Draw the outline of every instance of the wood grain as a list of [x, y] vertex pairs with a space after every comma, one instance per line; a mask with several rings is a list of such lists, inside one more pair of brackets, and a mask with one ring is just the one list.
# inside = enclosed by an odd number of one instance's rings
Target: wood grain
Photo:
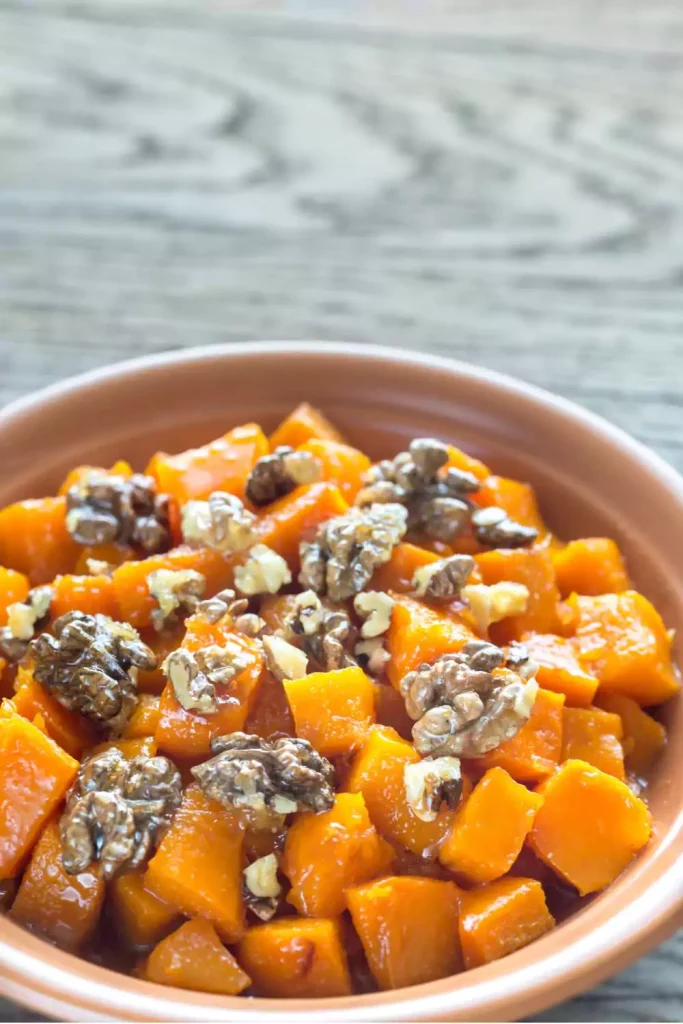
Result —
[[[248, 8], [215, 0], [1, 0], [0, 10], [0, 402], [81, 370], [135, 354], [250, 337], [345, 338], [448, 354], [510, 372], [574, 399], [619, 423], [683, 470], [683, 6], [664, 2], [389, 3], [255, 3]], [[607, 984], [542, 1016], [545, 1020], [676, 1021], [683, 1006], [683, 941], [680, 937]], [[0, 1002], [2, 1020], [36, 1020], [35, 1016]]]

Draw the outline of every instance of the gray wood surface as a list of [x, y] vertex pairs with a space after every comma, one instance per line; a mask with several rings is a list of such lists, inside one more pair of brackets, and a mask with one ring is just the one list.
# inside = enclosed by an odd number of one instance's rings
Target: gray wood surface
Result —
[[[453, 355], [506, 371], [560, 392], [618, 422], [683, 470], [683, 7], [671, 1], [480, 3], [254, 3], [248, 10], [220, 0], [0, 0], [0, 403], [75, 372], [143, 352], [245, 338], [317, 337], [371, 341]], [[683, 939], [679, 937], [612, 981], [542, 1016], [557, 1021], [678, 1021], [683, 1015]], [[0, 1000], [0, 1020], [38, 1019]]]

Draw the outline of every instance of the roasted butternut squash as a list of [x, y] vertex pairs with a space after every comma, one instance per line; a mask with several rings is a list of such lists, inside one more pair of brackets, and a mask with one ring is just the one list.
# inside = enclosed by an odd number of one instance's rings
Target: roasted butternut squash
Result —
[[15, 685], [14, 703], [17, 713], [32, 721], [36, 715], [42, 714], [47, 734], [71, 756], [79, 760], [86, 750], [94, 745], [97, 741], [96, 733], [86, 720], [77, 712], [68, 710], [53, 697], [34, 679], [32, 671], [28, 667], [20, 666], [18, 670]]
[[66, 506], [64, 497], [49, 497], [40, 499], [28, 499], [0, 509], [0, 564], [26, 575], [33, 585], [51, 582], [57, 575], [72, 572], [79, 554], [79, 546], [68, 533], [66, 526]]
[[543, 689], [565, 695], [567, 705], [585, 707], [591, 704], [598, 688], [598, 679], [582, 665], [579, 659], [575, 641], [552, 634], [524, 633], [522, 639], [538, 669], [536, 678]]
[[310, 404], [303, 402], [292, 411], [279, 425], [270, 437], [270, 444], [273, 449], [281, 445], [286, 445], [296, 449], [312, 439], [323, 440], [344, 443], [343, 437], [322, 412], [314, 408]]
[[184, 923], [174, 932], [159, 943], [149, 956], [143, 969], [144, 979], [160, 984], [197, 991], [225, 995], [237, 995], [250, 985], [251, 981], [228, 950], [223, 946], [212, 924], [208, 921], [199, 918]]
[[314, 998], [337, 997], [350, 994], [352, 990], [346, 955], [338, 922], [332, 919], [284, 918], [250, 928], [237, 947], [238, 961], [251, 978], [258, 993], [266, 996], [284, 998]]
[[312, 438], [299, 446], [299, 451], [306, 451], [319, 460], [322, 470], [321, 479], [337, 485], [347, 502], [352, 503], [361, 487], [364, 475], [371, 466], [370, 458], [362, 452], [345, 444], [329, 439]]
[[87, 614], [104, 614], [114, 619], [118, 618], [118, 609], [112, 578], [106, 575], [76, 575], [68, 574], [57, 577], [53, 583], [53, 594], [50, 610], [50, 616], [53, 621], [60, 616], [72, 611], [80, 611]]
[[534, 528], [538, 531], [538, 539], [541, 540], [547, 536], [548, 531], [541, 514], [534, 489], [530, 484], [499, 476], [490, 476], [484, 480], [480, 489], [474, 496], [474, 501], [481, 507], [497, 506], [505, 510], [514, 521], [522, 525]]
[[27, 596], [30, 589], [30, 583], [28, 577], [23, 573], [0, 566], [0, 626], [7, 625], [7, 610], [11, 604], [23, 602]]
[[558, 614], [559, 592], [556, 585], [552, 557], [547, 547], [539, 546], [526, 549], [502, 549], [490, 551], [475, 557], [484, 583], [488, 586], [505, 580], [523, 584], [528, 588], [529, 594], [527, 609], [523, 614], [509, 617], [491, 627], [491, 638], [497, 643], [507, 643], [513, 640], [519, 640], [526, 632], [557, 633], [560, 623]]
[[397, 601], [393, 609], [390, 626], [386, 634], [386, 648], [390, 656], [386, 668], [386, 675], [394, 686], [399, 688], [402, 677], [424, 662], [431, 662], [443, 654], [458, 651], [470, 640], [474, 638], [474, 634], [465, 624], [446, 617], [416, 600], [405, 596], [395, 595]]
[[259, 542], [265, 544], [286, 559], [291, 569], [296, 572], [299, 566], [299, 545], [302, 540], [310, 540], [319, 525], [328, 519], [344, 514], [349, 507], [338, 487], [334, 483], [324, 482], [301, 486], [270, 505], [257, 524], [256, 531]]
[[110, 888], [110, 902], [114, 923], [118, 934], [127, 947], [140, 951], [149, 949], [167, 935], [181, 919], [178, 908], [159, 898], [145, 887], [144, 872], [136, 871], [117, 876], [112, 882]]
[[631, 698], [614, 693], [598, 694], [597, 704], [606, 711], [620, 716], [623, 731], [622, 742], [626, 768], [641, 779], [648, 774], [666, 743], [666, 731], [663, 725], [641, 709], [637, 702]]
[[563, 745], [562, 760], [576, 759], [584, 761], [603, 771], [621, 780], [625, 780], [624, 752], [620, 741], [623, 735], [623, 727], [619, 715], [595, 708], [565, 708], [563, 714]]
[[584, 595], [595, 595], [621, 592], [629, 589], [630, 583], [625, 563], [617, 544], [609, 538], [599, 537], [571, 541], [564, 547], [554, 552], [553, 557], [557, 585], [562, 596], [566, 597], [575, 592]]
[[359, 667], [350, 667], [330, 672], [310, 673], [301, 679], [285, 682], [284, 689], [293, 717], [297, 736], [307, 740], [324, 756], [333, 757], [351, 753], [361, 745], [366, 737], [375, 717], [373, 683]]
[[537, 880], [510, 877], [500, 879], [480, 888], [462, 894], [460, 900], [459, 934], [465, 965], [468, 969], [486, 964], [506, 956], [527, 945], [552, 929], [556, 923], [547, 908], [543, 888]]
[[477, 771], [484, 771], [496, 766], [504, 769], [518, 782], [533, 784], [551, 775], [559, 763], [562, 751], [562, 740], [564, 695], [554, 693], [540, 689], [529, 720], [516, 735], [482, 757], [470, 762], [470, 766]]

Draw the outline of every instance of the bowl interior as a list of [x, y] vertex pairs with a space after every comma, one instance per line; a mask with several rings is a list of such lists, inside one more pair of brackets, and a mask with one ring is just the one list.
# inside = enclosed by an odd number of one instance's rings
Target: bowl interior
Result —
[[[375, 458], [393, 455], [414, 436], [435, 435], [483, 458], [495, 472], [528, 480], [536, 487], [546, 521], [561, 538], [606, 534], [617, 539], [625, 553], [636, 585], [658, 606], [668, 626], [683, 630], [683, 547], [677, 542], [681, 508], [681, 482], [671, 470], [616, 430], [559, 400], [495, 375], [437, 361], [413, 361], [368, 347], [286, 346], [239, 346], [146, 361], [47, 392], [37, 403], [20, 404], [0, 415], [0, 505], [25, 497], [54, 493], [70, 467], [80, 463], [109, 464], [124, 457], [141, 469], [155, 450], [175, 451], [204, 442], [237, 424], [254, 420], [271, 429], [297, 402], [307, 399], [324, 410], [350, 440]], [[650, 847], [608, 892], [585, 908], [549, 936], [501, 963], [467, 975], [396, 994], [354, 998], [361, 1016], [379, 1014], [379, 1007], [393, 1002], [393, 1014], [415, 1019], [425, 1013], [454, 1020], [478, 1007], [478, 1020], [505, 1007], [500, 980], [551, 955], [611, 919], [655, 881], [675, 854], [681, 852], [682, 767], [678, 751], [683, 740], [683, 704], [679, 699], [662, 711], [671, 736], [648, 794], [657, 832]], [[164, 1000], [151, 1015], [186, 1020], [196, 1012], [218, 1014], [248, 1010], [242, 1002], [176, 993], [113, 976], [85, 965], [101, 981], [134, 993], [153, 993]], [[535, 1002], [518, 995], [515, 1017], [581, 987], [580, 977], [588, 978], [589, 965], [566, 965], [565, 991], [551, 994], [552, 977], [536, 978]], [[281, 1010], [324, 1012], [322, 1005], [281, 1003]], [[415, 1001], [430, 995], [438, 999], [429, 1011]], [[620, 933], [613, 938], [623, 952], [630, 937]], [[405, 994], [405, 1011], [396, 1009]], [[66, 956], [70, 972], [77, 962]]]

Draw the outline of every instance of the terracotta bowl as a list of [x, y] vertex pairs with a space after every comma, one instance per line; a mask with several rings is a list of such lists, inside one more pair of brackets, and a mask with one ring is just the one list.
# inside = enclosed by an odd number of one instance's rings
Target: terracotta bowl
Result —
[[[270, 428], [302, 398], [320, 406], [353, 442], [377, 457], [393, 454], [415, 435], [435, 435], [458, 444], [486, 460], [497, 471], [533, 482], [547, 520], [560, 537], [611, 534], [624, 547], [637, 586], [658, 605], [668, 625], [683, 631], [683, 546], [680, 542], [683, 480], [656, 456], [607, 423], [561, 399], [503, 376], [453, 362], [370, 347], [309, 342], [236, 345], [155, 356], [82, 376], [14, 404], [0, 414], [0, 503], [54, 492], [69, 467], [86, 461], [108, 465], [121, 456], [142, 467], [154, 449], [179, 450], [217, 435], [231, 425], [255, 419]], [[0, 973], [4, 995], [61, 1020], [164, 1020], [239, 1021], [267, 1017], [290, 1021], [498, 1020], [517, 1019], [590, 987], [644, 953], [683, 923], [683, 703], [680, 699], [664, 710], [670, 740], [649, 792], [656, 833], [648, 848], [614, 885], [547, 936], [498, 963], [434, 983], [394, 992], [316, 1001], [245, 1000], [167, 989], [110, 972], [52, 948], [5, 919], [0, 921]]]

